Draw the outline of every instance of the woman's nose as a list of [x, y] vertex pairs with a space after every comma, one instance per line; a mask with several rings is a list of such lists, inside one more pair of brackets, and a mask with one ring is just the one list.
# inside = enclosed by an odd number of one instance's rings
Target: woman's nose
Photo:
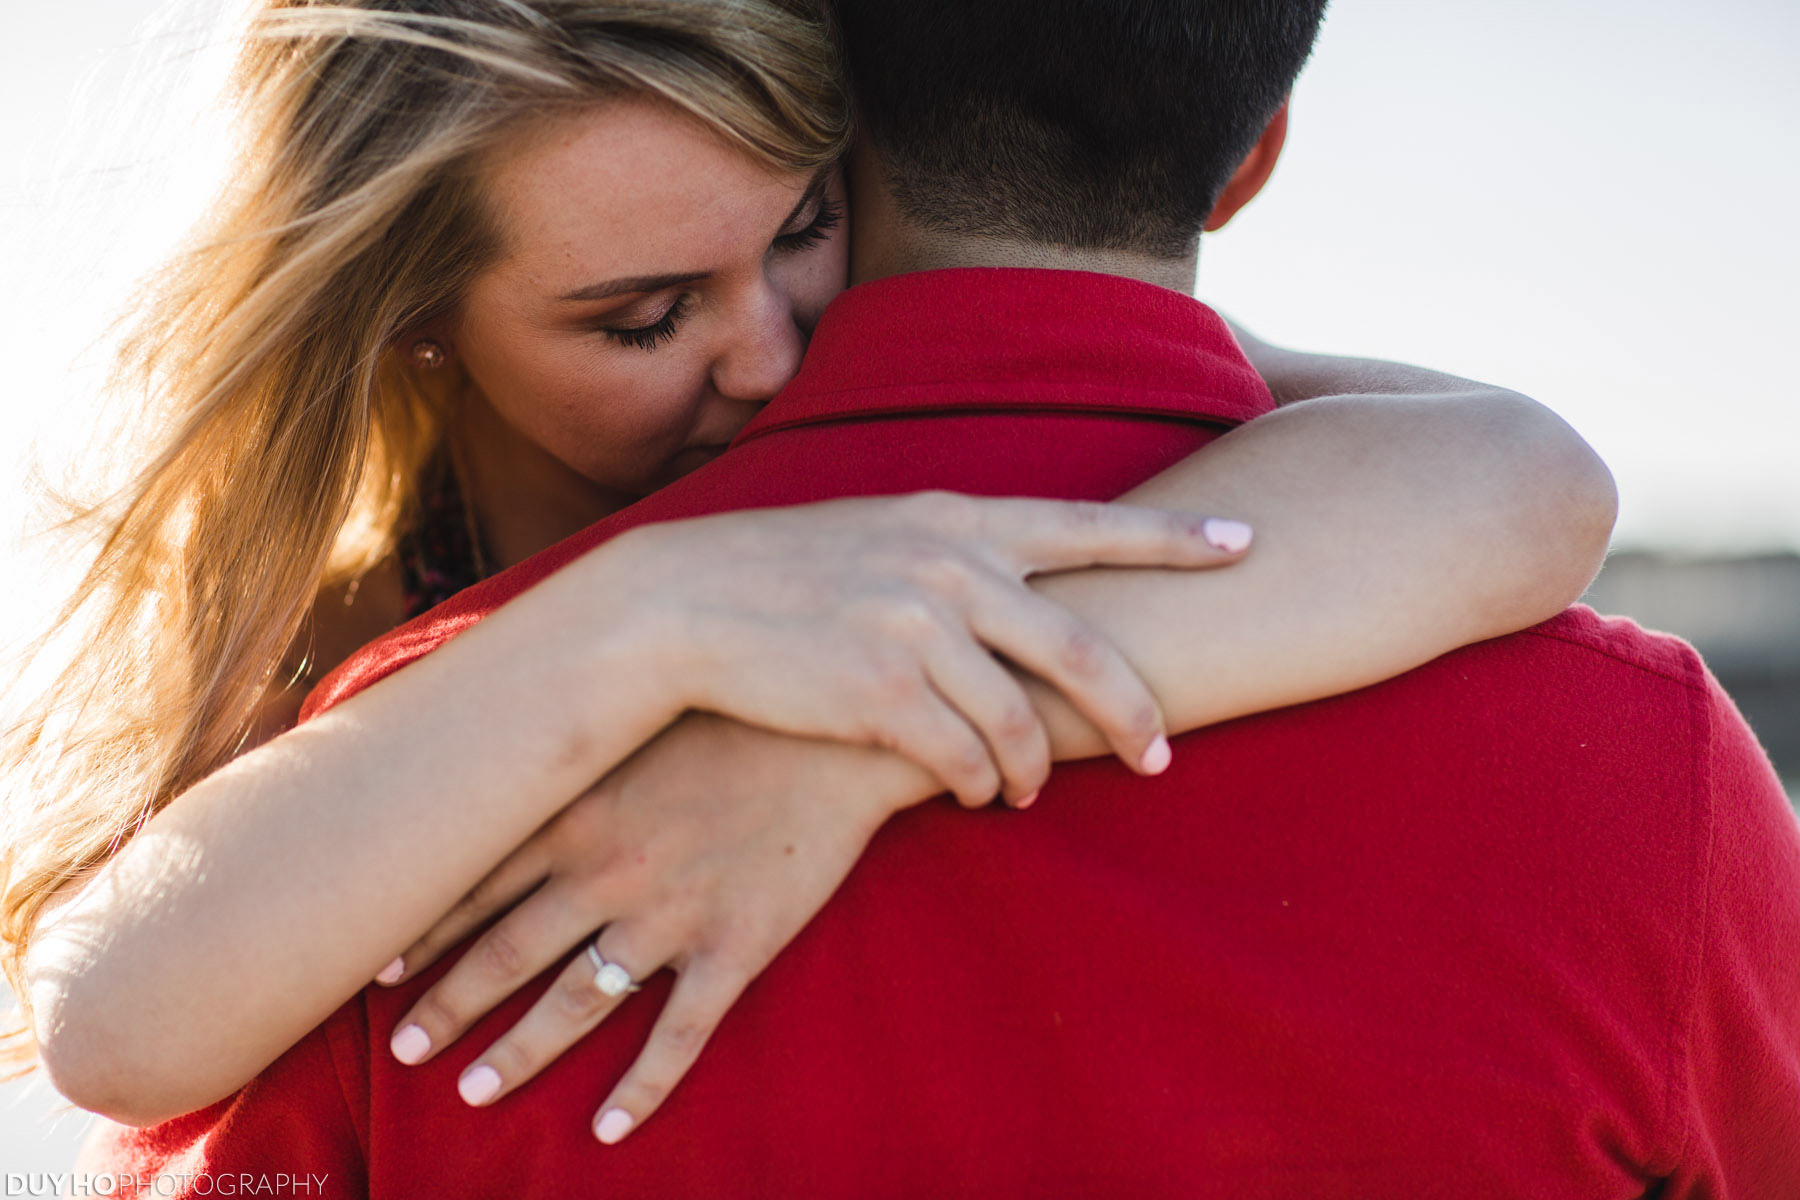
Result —
[[765, 279], [744, 302], [744, 309], [738, 328], [713, 365], [713, 384], [720, 394], [733, 399], [763, 402], [773, 397], [798, 371], [805, 347], [804, 336], [796, 323], [791, 297]]

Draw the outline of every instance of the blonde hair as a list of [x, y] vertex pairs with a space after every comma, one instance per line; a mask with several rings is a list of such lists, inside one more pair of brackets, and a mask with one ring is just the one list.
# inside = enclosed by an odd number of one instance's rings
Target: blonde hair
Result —
[[446, 413], [393, 348], [402, 335], [450, 313], [499, 248], [482, 206], [480, 164], [522, 122], [625, 94], [648, 95], [676, 106], [772, 168], [811, 173], [840, 156], [848, 136], [848, 112], [817, 6], [804, 0], [265, 0], [253, 14], [231, 89], [242, 139], [232, 184], [186, 251], [164, 269], [123, 344], [113, 380], [152, 416], [161, 443], [117, 502], [87, 511], [99, 534], [97, 556], [58, 624], [83, 631], [83, 644], [46, 699], [8, 737], [4, 850], [0, 850], [0, 958], [26, 1019], [7, 1033], [6, 1063], [28, 1071], [36, 1056], [22, 966], [44, 902], [65, 883], [87, 877], [155, 813], [241, 749], [259, 701], [321, 588], [359, 576], [389, 550], [422, 466], [441, 439]]

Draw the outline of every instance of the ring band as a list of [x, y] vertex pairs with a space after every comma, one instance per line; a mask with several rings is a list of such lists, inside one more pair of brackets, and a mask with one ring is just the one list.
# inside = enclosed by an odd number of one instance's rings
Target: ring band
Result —
[[628, 971], [617, 963], [608, 962], [600, 955], [597, 942], [590, 942], [587, 948], [587, 957], [595, 968], [594, 985], [603, 995], [612, 998], [641, 990], [641, 985], [634, 983]]

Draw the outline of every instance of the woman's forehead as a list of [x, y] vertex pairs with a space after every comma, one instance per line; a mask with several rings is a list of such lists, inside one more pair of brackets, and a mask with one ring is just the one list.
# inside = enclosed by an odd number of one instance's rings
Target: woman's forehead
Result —
[[752, 251], [760, 254], [813, 182], [809, 176], [773, 170], [698, 121], [666, 103], [634, 96], [548, 119], [517, 145], [494, 160], [486, 174], [491, 210], [504, 240], [504, 263], [579, 289], [597, 270], [623, 276], [702, 270]]

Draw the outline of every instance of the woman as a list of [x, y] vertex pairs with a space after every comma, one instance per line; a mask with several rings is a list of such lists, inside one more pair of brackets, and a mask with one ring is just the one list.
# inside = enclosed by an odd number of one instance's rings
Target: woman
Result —
[[[946, 786], [972, 806], [999, 792], [1023, 806], [1042, 782], [1048, 758], [1097, 752], [1066, 725], [1045, 731], [987, 652], [999, 651], [1064, 694], [1135, 770], [1167, 765], [1161, 707], [1218, 718], [1366, 682], [1551, 614], [1587, 581], [1611, 504], [1554, 420], [1494, 393], [1478, 413], [1465, 404], [1370, 433], [1369, 405], [1315, 409], [1347, 427], [1312, 472], [1345, 480], [1336, 535], [1394, 529], [1355, 562], [1320, 558], [1345, 605], [1320, 627], [1277, 629], [1293, 660], [1266, 663], [1266, 674], [1312, 681], [1289, 694], [1211, 677], [1202, 705], [1173, 674], [1158, 694], [1075, 618], [1019, 585], [1023, 575], [1098, 565], [1218, 566], [1244, 553], [1247, 529], [1146, 511], [935, 497], [850, 502], [649, 527], [601, 548], [412, 668], [292, 733], [283, 661], [327, 664], [459, 581], [518, 561], [705, 462], [796, 369], [804, 329], [845, 279], [833, 167], [847, 131], [828, 44], [802, 4], [419, 0], [380, 8], [268, 5], [240, 67], [246, 151], [238, 189], [147, 314], [126, 366], [160, 408], [159, 453], [113, 523], [81, 597], [97, 631], [20, 747], [36, 805], [13, 812], [4, 907], [10, 970], [58, 1086], [83, 1105], [141, 1124], [204, 1105], [246, 1080], [421, 936], [397, 970], [413, 970], [495, 897], [557, 877], [575, 825], [619, 812], [580, 799], [685, 711], [703, 708], [776, 733], [896, 747], [927, 771], [908, 804]], [[681, 858], [629, 887], [610, 883], [611, 929], [663, 920], [662, 882], [683, 871], [700, 903], [739, 912], [737, 941], [698, 918], [657, 954], [711, 983], [714, 1012], [822, 903], [886, 813], [809, 778], [710, 822], [660, 810], [630, 812], [638, 838], [680, 821]], [[1444, 504], [1424, 515], [1330, 472], [1362, 453], [1415, 463], [1442, 455]], [[653, 1088], [628, 1077], [600, 1129], [611, 1141], [648, 1116], [686, 1063], [661, 1044]], [[580, 1030], [563, 1029], [463, 1082], [470, 1103], [490, 1103]], [[468, 562], [422, 553], [404, 530], [467, 501]], [[1177, 634], [1132, 611], [1133, 581], [1114, 572], [1092, 623], [1105, 635]], [[405, 1057], [437, 1051], [491, 996], [464, 998], [395, 1040]], [[802, 869], [765, 866], [749, 838], [791, 827], [817, 831]], [[714, 773], [750, 777], [743, 763], [778, 750], [702, 729]], [[1320, 394], [1309, 365], [1257, 347], [1288, 399]], [[1388, 374], [1377, 390], [1470, 395], [1461, 380]], [[924, 614], [930, 629], [908, 641], [871, 631]], [[445, 912], [499, 864], [473, 905]], [[988, 609], [951, 599], [975, 580]], [[1558, 486], [1511, 495], [1546, 470]], [[1223, 442], [1201, 467], [1232, 470]], [[1521, 467], [1510, 454], [1554, 442]], [[1505, 499], [1510, 528], [1483, 511]], [[544, 963], [512, 963], [516, 982]]]

